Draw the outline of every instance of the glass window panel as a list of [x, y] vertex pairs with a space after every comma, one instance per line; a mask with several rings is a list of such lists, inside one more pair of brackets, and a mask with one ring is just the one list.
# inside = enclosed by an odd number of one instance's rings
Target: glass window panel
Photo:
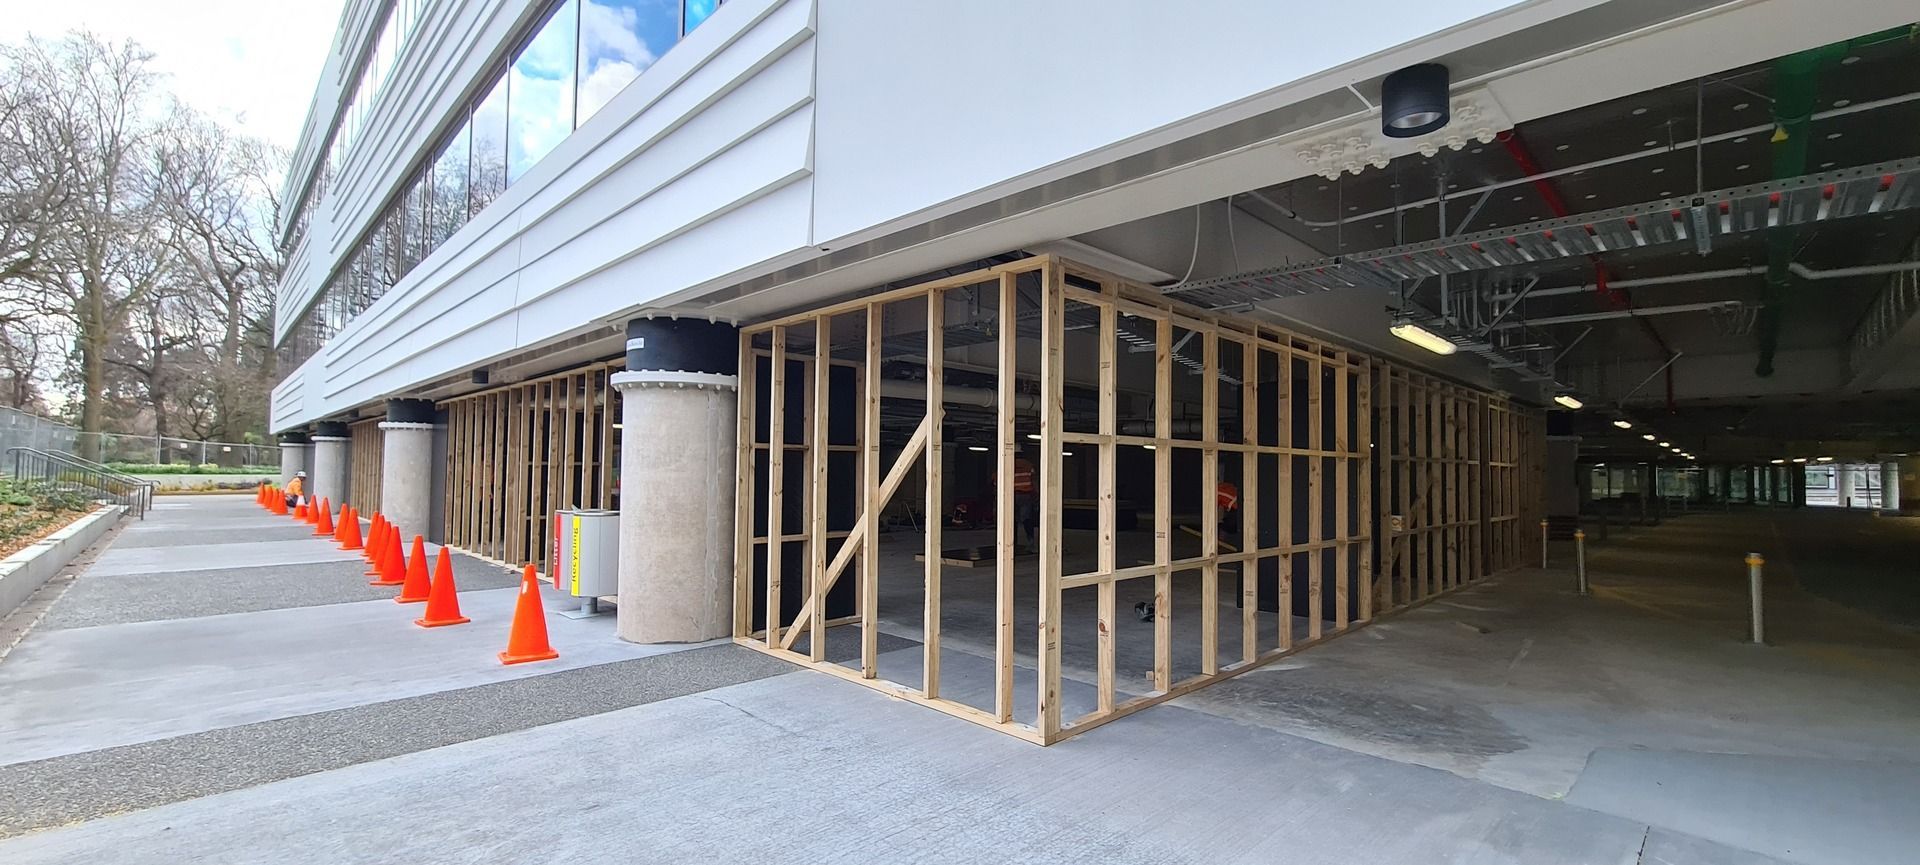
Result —
[[580, 124], [592, 116], [630, 82], [648, 68], [678, 39], [679, 11], [674, 0], [581, 0], [580, 23], [578, 112]]
[[434, 162], [432, 176], [433, 221], [429, 241], [431, 249], [445, 242], [468, 218], [467, 184], [469, 127], [464, 124], [455, 129]]
[[507, 183], [513, 183], [551, 150], [572, 131], [575, 84], [575, 58], [578, 11], [577, 0], [567, 0], [558, 6], [516, 58], [510, 70], [508, 124], [509, 122]]
[[421, 204], [417, 182], [407, 186], [394, 202], [392, 221], [394, 236], [394, 274], [396, 282], [411, 270], [419, 258], [419, 238], [422, 225], [419, 208]]
[[469, 176], [471, 214], [476, 215], [502, 193], [506, 186], [507, 80], [503, 75], [476, 107], [471, 120], [471, 158]]
[[721, 0], [685, 0], [684, 32], [690, 33], [713, 13], [719, 4]]
[[401, 31], [397, 20], [398, 12], [398, 4], [389, 11], [388, 17], [383, 27], [380, 39], [380, 53], [383, 63], [374, 78], [376, 87], [382, 86], [389, 77], [398, 58]]

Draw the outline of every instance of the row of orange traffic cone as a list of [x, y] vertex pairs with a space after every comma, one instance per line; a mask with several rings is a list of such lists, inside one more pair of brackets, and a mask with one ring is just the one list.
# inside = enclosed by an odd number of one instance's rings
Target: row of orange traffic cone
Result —
[[[337, 527], [331, 517], [331, 503], [323, 497], [310, 506], [302, 501], [290, 515], [315, 525], [315, 536], [330, 536], [345, 550], [362, 550], [369, 563], [369, 586], [401, 586], [396, 603], [426, 603], [423, 615], [414, 621], [417, 626], [432, 628], [466, 623], [471, 620], [461, 614], [450, 554], [444, 545], [439, 551], [431, 576], [426, 568], [424, 538], [416, 533], [411, 542], [411, 556], [402, 551], [401, 530], [377, 511], [373, 516], [365, 543], [359, 530], [360, 514], [350, 505], [343, 505]], [[503, 665], [558, 658], [558, 653], [550, 646], [534, 564], [526, 564], [506, 651], [498, 654]], [[289, 514], [284, 493], [263, 482], [258, 491], [256, 501], [275, 514]]]

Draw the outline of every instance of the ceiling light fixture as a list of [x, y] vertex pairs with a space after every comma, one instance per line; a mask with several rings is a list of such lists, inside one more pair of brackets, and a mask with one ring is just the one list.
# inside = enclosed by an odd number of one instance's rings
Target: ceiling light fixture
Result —
[[1779, 465], [1783, 464], [1787, 461], [1782, 458], [1777, 458], [1770, 461], [1772, 464]]
[[1571, 394], [1558, 394], [1553, 397], [1553, 401], [1570, 410], [1578, 410], [1584, 407], [1584, 403], [1572, 395]]
[[1620, 429], [1632, 429], [1632, 423], [1623, 418], [1612, 420], [1613, 425]]
[[1458, 350], [1457, 346], [1449, 340], [1413, 322], [1401, 322], [1390, 326], [1390, 332], [1395, 336], [1440, 355], [1452, 355]]
[[1664, 448], [1671, 447], [1670, 442], [1666, 441], [1657, 441], [1657, 446]]
[[1042, 439], [1042, 435], [1038, 433], [1030, 433], [1026, 434], [1026, 439], [1037, 441]]
[[990, 450], [987, 446], [972, 445], [967, 447], [969, 451], [978, 452], [986, 452]]
[[1651, 433], [1647, 433], [1642, 435], [1642, 439], [1649, 441], [1654, 441], [1657, 437]]
[[1389, 138], [1413, 138], [1439, 130], [1450, 121], [1450, 77], [1446, 66], [1428, 63], [1411, 66], [1392, 72], [1384, 79], [1382, 87], [1382, 133]]
[[1821, 456], [1817, 457], [1817, 461], [1823, 463], [1833, 462], [1835, 458], [1831, 456]]
[[1805, 458], [1794, 458], [1791, 462], [1798, 464], [1803, 464], [1809, 461]]

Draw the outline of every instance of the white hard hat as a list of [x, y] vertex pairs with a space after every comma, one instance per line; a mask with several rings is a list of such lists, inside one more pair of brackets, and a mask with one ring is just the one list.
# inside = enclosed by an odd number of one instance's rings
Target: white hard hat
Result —
[[308, 472], [303, 471], [297, 471], [295, 477], [306, 477]]

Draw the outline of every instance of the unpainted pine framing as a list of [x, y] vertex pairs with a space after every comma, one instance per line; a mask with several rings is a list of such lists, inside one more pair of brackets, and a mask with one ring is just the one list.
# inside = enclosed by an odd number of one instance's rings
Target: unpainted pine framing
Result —
[[[1094, 711], [1062, 725], [1049, 742], [1072, 735], [1247, 670], [1350, 629], [1357, 621], [1349, 614], [1346, 626], [1319, 624], [1320, 635], [1297, 641], [1292, 633], [1291, 586], [1298, 562], [1316, 619], [1330, 579], [1334, 596], [1351, 598], [1358, 567], [1338, 565], [1370, 542], [1365, 525], [1325, 516], [1319, 489], [1340, 489], [1337, 472], [1360, 466], [1371, 443], [1371, 424], [1329, 424], [1330, 414], [1348, 401], [1337, 398], [1338, 388], [1361, 374], [1369, 360], [1357, 353], [1239, 318], [1200, 311], [1170, 301], [1155, 290], [1069, 261], [1062, 266], [1074, 280], [1061, 289], [1066, 300], [1098, 307], [1104, 319], [1116, 311], [1156, 327], [1154, 436], [1118, 435], [1103, 425], [1099, 433], [1063, 433], [1061, 444], [1100, 449], [1102, 490], [1112, 484], [1109, 453], [1120, 447], [1152, 447], [1155, 452], [1155, 559], [1151, 564], [1117, 567], [1103, 554], [1095, 571], [1062, 576], [1058, 588], [1105, 587], [1133, 579], [1154, 578], [1156, 602], [1153, 691], [1120, 703], [1102, 702]], [[1217, 480], [1220, 453], [1238, 453], [1242, 464], [1244, 549], [1226, 551], [1217, 534], [1218, 505], [1213, 486], [1202, 488], [1202, 550], [1199, 556], [1175, 560], [1170, 542], [1171, 473], [1162, 469], [1180, 447], [1199, 452], [1203, 485]], [[1199, 440], [1171, 436], [1173, 328], [1190, 331], [1214, 350], [1202, 352], [1203, 397]], [[1198, 634], [1202, 671], [1175, 682], [1167, 670], [1172, 644], [1170, 576], [1199, 571], [1204, 610], [1191, 634]], [[1241, 657], [1229, 664], [1219, 664], [1217, 616], [1204, 611], [1216, 602], [1219, 567], [1232, 564], [1243, 572]], [[1221, 439], [1216, 378], [1221, 352], [1238, 352], [1242, 360], [1242, 433], [1238, 441]], [[1262, 562], [1272, 562], [1279, 572], [1279, 643], [1262, 647], [1256, 627], [1259, 598], [1257, 574]], [[1261, 456], [1276, 460], [1281, 494], [1277, 496], [1280, 537], [1273, 543], [1261, 542], [1259, 501]], [[1277, 400], [1275, 445], [1260, 444], [1260, 370], [1269, 358], [1278, 378], [1270, 385]], [[1311, 485], [1306, 537], [1294, 537], [1292, 526], [1293, 461], [1298, 457], [1304, 469], [1298, 482]], [[1297, 385], [1307, 394], [1306, 442], [1294, 442], [1292, 392]], [[1113, 665], [1111, 640], [1100, 641], [1100, 668]], [[1330, 556], [1335, 562], [1331, 578], [1319, 560]], [[1325, 442], [1327, 426], [1334, 428], [1333, 442]], [[1330, 380], [1336, 396], [1325, 394]]]
[[[779, 464], [791, 444], [771, 448], [766, 543], [769, 619], [765, 632], [745, 633], [751, 622], [735, 626], [739, 643], [1037, 743], [1049, 744], [1336, 636], [1415, 600], [1392, 586], [1406, 580], [1407, 545], [1459, 520], [1440, 497], [1409, 499], [1417, 484], [1442, 480], [1441, 470], [1473, 458], [1474, 449], [1456, 440], [1451, 461], [1439, 455], [1442, 394], [1436, 383], [1351, 351], [1249, 320], [1197, 310], [1169, 300], [1153, 289], [1056, 257], [1038, 256], [750, 325], [741, 331], [743, 358], [760, 334], [769, 337], [774, 357], [786, 357], [784, 330], [856, 310], [868, 314], [868, 385], [861, 405], [865, 442], [858, 523], [824, 571], [809, 574], [810, 600], [789, 624], [778, 613], [781, 488]], [[1010, 479], [1017, 447], [1013, 417], [1016, 278], [1027, 272], [1040, 275], [1040, 556], [1038, 581], [1037, 708], [1032, 724], [1013, 720], [1013, 528], [1005, 489], [996, 512], [996, 684], [994, 706], [987, 711], [880, 678], [869, 660], [854, 669], [791, 650], [795, 630], [813, 628], [811, 604], [829, 590], [847, 561], [877, 544], [877, 516], [912, 465], [938, 443], [936, 398], [905, 451], [882, 477], [877, 446], [879, 323], [886, 304], [925, 297], [932, 324], [946, 291], [974, 286], [1000, 292], [1003, 327], [998, 339], [998, 475]], [[1197, 448], [1214, 478], [1222, 451], [1241, 454], [1246, 549], [1224, 551], [1215, 529], [1203, 532], [1203, 555], [1173, 559], [1170, 518], [1154, 510], [1155, 562], [1120, 567], [1111, 552], [1115, 448], [1153, 446], [1158, 499], [1169, 502], [1171, 448]], [[1204, 617], [1199, 629], [1208, 671], [1178, 682], [1170, 681], [1170, 576], [1194, 570], [1216, 578], [1223, 563], [1242, 568], [1243, 642], [1240, 660], [1219, 666], [1216, 628]], [[1217, 376], [1220, 350], [1240, 351], [1243, 380], [1241, 441], [1219, 438], [1217, 394], [1207, 398], [1200, 441], [1171, 437], [1171, 332], [1176, 325], [1212, 342], [1203, 362], [1209, 383]], [[1072, 722], [1059, 717], [1061, 593], [1084, 586], [1098, 586], [1099, 707]], [[1113, 593], [1118, 582], [1149, 576], [1156, 582], [1154, 691], [1120, 702], [1113, 692]], [[1061, 460], [1062, 446], [1098, 447], [1101, 550], [1095, 572], [1068, 575], [1061, 572]], [[1117, 313], [1153, 323], [1157, 339], [1153, 435], [1120, 435], [1113, 416], [1113, 322]], [[1100, 424], [1098, 433], [1069, 433], [1062, 428], [1064, 318], [1066, 301], [1096, 306], [1101, 316]], [[1297, 562], [1305, 558], [1310, 601], [1324, 591], [1326, 550], [1334, 556], [1335, 611], [1331, 632], [1317, 620], [1304, 641], [1292, 634], [1291, 593]], [[1293, 461], [1301, 459], [1316, 493], [1330, 467], [1343, 511], [1328, 522], [1318, 495], [1309, 498], [1309, 536], [1295, 537], [1292, 528]], [[1261, 646], [1257, 633], [1258, 567], [1270, 560], [1280, 573], [1277, 645]], [[1263, 455], [1276, 462], [1279, 538], [1262, 543], [1258, 504]], [[1436, 517], [1412, 522], [1422, 530], [1382, 540], [1377, 566], [1369, 551], [1378, 520], [1422, 509]], [[1274, 361], [1275, 445], [1260, 443], [1260, 369]], [[1293, 440], [1295, 361], [1307, 368], [1309, 441]], [[783, 442], [784, 363], [771, 365], [769, 441]], [[875, 628], [878, 572], [863, 563], [859, 614], [863, 630]], [[1340, 418], [1330, 448], [1321, 439], [1327, 404]], [[735, 520], [752, 526], [756, 502], [743, 494]], [[1387, 415], [1377, 428], [1391, 452], [1374, 459], [1376, 410]], [[938, 556], [925, 556], [922, 580], [937, 587]], [[753, 410], [755, 382], [742, 378], [742, 412]], [[755, 551], [737, 563], [736, 575], [750, 574]], [[1206, 513], [1218, 516], [1212, 489], [1205, 489]], [[748, 600], [752, 589], [742, 575], [735, 586]], [[1348, 514], [1344, 488], [1353, 492], [1357, 511]], [[1377, 502], [1370, 485], [1377, 466], [1381, 478]], [[1331, 379], [1336, 392], [1327, 400], [1323, 376]], [[820, 557], [807, 557], [807, 569], [818, 571]]]
[[349, 444], [350, 478], [347, 503], [351, 504], [360, 512], [370, 517], [379, 511], [381, 500], [382, 472], [384, 445], [384, 431], [379, 428], [380, 419], [376, 418], [353, 423], [349, 428]]
[[[1017, 373], [1012, 362], [1017, 335], [1008, 311], [1016, 308], [1015, 278], [1024, 273], [1041, 272], [1043, 284], [1053, 285], [1056, 317], [1058, 269], [1046, 259], [1029, 259], [742, 328], [742, 358], [760, 354], [788, 358], [787, 330], [821, 323], [832, 316], [858, 311], [867, 315], [867, 332], [864, 362], [851, 363], [865, 382], [858, 404], [861, 414], [861, 482], [854, 486], [859, 505], [853, 531], [826, 535], [845, 538], [840, 550], [823, 565], [819, 555], [804, 556], [806, 575], [781, 575], [779, 547], [782, 542], [813, 543], [810, 535], [784, 536], [780, 522], [785, 458], [816, 459], [818, 433], [797, 444], [784, 441], [784, 363], [770, 364], [768, 441], [783, 443], [782, 447], [754, 441], [750, 449], [768, 449], [767, 536], [747, 540], [765, 548], [768, 627], [750, 633], [752, 555], [736, 562], [736, 611], [747, 610], [747, 622], [735, 624], [736, 642], [1036, 742], [1044, 742], [1037, 726], [1012, 720], [1013, 650], [1013, 527], [1009, 499], [998, 509], [996, 558], [996, 696], [992, 710], [980, 709], [939, 696], [939, 569], [937, 517], [940, 502], [941, 326], [946, 292], [973, 286], [999, 294], [1002, 312], [1000, 399], [1001, 478], [1013, 477], [1012, 457], [1017, 451], [1011, 398]], [[911, 687], [879, 678], [875, 657], [878, 629], [878, 555], [879, 515], [903, 483], [912, 467], [925, 459], [930, 555], [922, 556], [929, 626], [923, 631], [923, 686]], [[902, 453], [883, 472], [880, 457], [880, 364], [885, 306], [924, 297], [928, 322], [929, 397], [927, 413]], [[824, 597], [853, 559], [859, 558], [856, 615], [847, 623], [859, 623], [863, 636], [861, 667], [853, 669], [792, 650], [796, 637], [820, 627], [815, 610], [824, 608]], [[803, 577], [809, 597], [790, 621], [783, 621], [779, 597], [782, 578]], [[750, 492], [737, 500], [736, 522], [751, 527], [757, 505]], [[738, 455], [746, 464], [740, 489], [752, 490], [758, 467], [749, 448]], [[756, 407], [758, 382], [742, 379], [741, 411]], [[1042, 460], [1042, 483], [1060, 478], [1056, 442], [1054, 461]], [[812, 407], [811, 425], [825, 429], [825, 401]], [[1057, 702], [1057, 673], [1052, 700], [1043, 694], [1040, 715]], [[761, 352], [752, 347], [762, 334], [768, 337], [772, 350]], [[817, 354], [800, 362], [810, 372], [820, 360]], [[827, 489], [816, 503], [829, 501], [839, 491]], [[1050, 540], [1043, 519], [1042, 547]], [[1052, 549], [1058, 550], [1057, 529], [1052, 532]], [[1052, 652], [1057, 666], [1057, 629]], [[1058, 495], [1052, 497], [1057, 526]]]
[[443, 401], [439, 406], [448, 412], [447, 488], [443, 524], [446, 544], [478, 556], [511, 565], [531, 563], [550, 569], [552, 513], [565, 508], [612, 508], [616, 500], [610, 460], [617, 451], [617, 393], [609, 384], [609, 374], [625, 367], [623, 358], [588, 365]]

